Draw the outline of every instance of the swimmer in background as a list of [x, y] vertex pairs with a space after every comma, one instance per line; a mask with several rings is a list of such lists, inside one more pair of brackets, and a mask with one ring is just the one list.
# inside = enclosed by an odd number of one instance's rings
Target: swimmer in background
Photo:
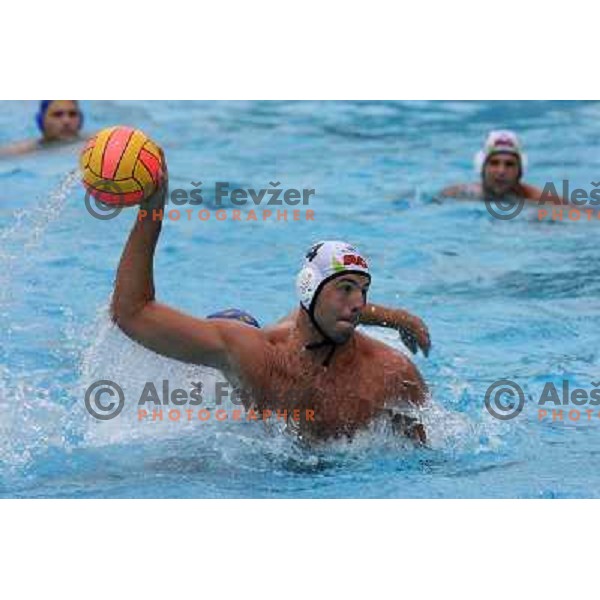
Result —
[[[518, 137], [513, 131], [502, 131], [492, 131], [488, 136], [483, 149], [475, 155], [475, 167], [481, 178], [481, 183], [461, 184], [445, 188], [440, 194], [441, 198], [454, 197], [452, 198], [502, 200], [517, 197], [533, 202], [539, 202], [542, 198], [543, 190], [521, 181], [527, 166], [527, 157], [524, 153]], [[562, 204], [562, 198], [551, 197], [547, 194], [543, 200]]]
[[42, 100], [40, 104], [39, 110], [36, 116], [36, 122], [43, 136], [39, 139], [19, 142], [0, 149], [0, 156], [11, 156], [27, 154], [42, 149], [46, 149], [84, 140], [80, 133], [83, 123], [83, 115], [76, 100]]
[[126, 243], [118, 268], [111, 307], [111, 317], [125, 334], [151, 351], [180, 361], [219, 369], [234, 387], [241, 390], [246, 407], [261, 410], [299, 410], [302, 415], [311, 412], [314, 418], [301, 419], [297, 428], [298, 435], [305, 441], [319, 441], [342, 437], [352, 438], [354, 434], [380, 417], [388, 418], [396, 431], [418, 442], [426, 442], [425, 429], [411, 414], [426, 402], [427, 388], [419, 371], [407, 356], [386, 344], [355, 331], [365, 308], [371, 277], [367, 261], [356, 248], [343, 242], [329, 241], [314, 244], [306, 255], [296, 281], [300, 309], [289, 318], [271, 328], [259, 329], [246, 323], [230, 319], [201, 319], [190, 316], [156, 301], [153, 272], [154, 254], [163, 223], [144, 216], [164, 208], [168, 185], [165, 158], [163, 184], [144, 205]]

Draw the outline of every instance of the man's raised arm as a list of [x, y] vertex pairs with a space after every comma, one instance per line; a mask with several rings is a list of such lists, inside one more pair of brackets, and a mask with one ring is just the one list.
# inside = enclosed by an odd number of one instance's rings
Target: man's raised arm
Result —
[[112, 319], [129, 337], [156, 353], [185, 362], [205, 365], [221, 369], [235, 367], [252, 360], [257, 354], [257, 346], [263, 343], [262, 332], [242, 323], [199, 319], [187, 315], [155, 301], [153, 270], [154, 254], [162, 226], [162, 219], [155, 218], [162, 215], [168, 184], [166, 175], [165, 182], [149, 200], [143, 204], [123, 252], [117, 273], [111, 308]]

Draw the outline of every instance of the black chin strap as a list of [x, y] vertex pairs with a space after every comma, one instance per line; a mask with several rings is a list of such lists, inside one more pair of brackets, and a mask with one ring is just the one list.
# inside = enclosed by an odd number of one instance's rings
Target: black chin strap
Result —
[[314, 317], [313, 312], [308, 310], [301, 304], [301, 308], [307, 313], [312, 323], [319, 333], [324, 339], [316, 343], [315, 341], [305, 345], [305, 349], [311, 351], [326, 347], [330, 347], [330, 350], [327, 354], [322, 364], [325, 367], [329, 366], [338, 344], [327, 335], [321, 328]]

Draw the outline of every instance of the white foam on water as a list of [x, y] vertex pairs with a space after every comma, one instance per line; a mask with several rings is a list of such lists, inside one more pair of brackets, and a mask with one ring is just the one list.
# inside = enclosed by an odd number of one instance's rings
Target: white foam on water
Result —
[[38, 200], [33, 208], [21, 209], [14, 212], [11, 225], [0, 230], [0, 316], [7, 316], [5, 312], [9, 303], [13, 300], [13, 296], [18, 298], [20, 294], [15, 294], [14, 283], [18, 275], [31, 265], [31, 260], [27, 258], [34, 250], [42, 244], [44, 236], [50, 225], [64, 214], [67, 200], [71, 192], [79, 182], [80, 177], [78, 168], [68, 172], [54, 190], [49, 194], [47, 198]]
[[35, 375], [27, 376], [10, 373], [3, 365], [0, 369], [0, 462], [9, 469], [22, 467], [28, 463], [36, 452], [43, 451], [51, 446], [67, 448], [70, 444], [65, 435], [69, 424], [69, 410], [51, 400], [52, 390], [42, 384]]
[[[99, 314], [92, 343], [83, 354], [79, 380], [75, 392], [78, 401], [75, 409], [85, 426], [84, 436], [86, 444], [97, 446], [131, 441], [156, 440], [174, 438], [196, 434], [200, 435], [216, 426], [222, 426], [222, 422], [200, 421], [196, 415], [201, 408], [215, 408], [214, 388], [217, 381], [225, 382], [225, 378], [217, 370], [183, 363], [163, 357], [148, 350], [131, 340], [110, 320], [106, 306]], [[123, 389], [125, 405], [121, 413], [113, 419], [104, 421], [95, 419], [85, 408], [84, 397], [87, 390], [95, 381], [108, 380], [115, 382]], [[139, 403], [146, 385], [152, 384], [162, 400], [164, 380], [168, 382], [169, 395], [177, 388], [190, 393], [198, 382], [202, 383], [202, 403], [196, 406], [168, 404], [157, 405], [151, 402]], [[138, 411], [141, 407], [151, 415], [153, 410], [161, 410], [164, 418], [153, 420], [149, 417], [140, 420]], [[170, 420], [167, 412], [178, 408], [182, 417], [178, 420]], [[194, 419], [188, 420], [185, 409], [194, 409]]]
[[[69, 412], [51, 399], [58, 391], [48, 384], [46, 372], [21, 373], [0, 364], [0, 460], [3, 464], [17, 466], [27, 463], [35, 451], [50, 445], [65, 445], [64, 431]], [[72, 170], [65, 174], [58, 186], [45, 198], [37, 201], [35, 207], [16, 211], [9, 225], [0, 230], [0, 327], [6, 339], [20, 327], [10, 313], [11, 304], [17, 304], [25, 292], [18, 288], [23, 273], [32, 265], [31, 254], [42, 245], [47, 229], [63, 214], [69, 195], [79, 180], [78, 170]]]

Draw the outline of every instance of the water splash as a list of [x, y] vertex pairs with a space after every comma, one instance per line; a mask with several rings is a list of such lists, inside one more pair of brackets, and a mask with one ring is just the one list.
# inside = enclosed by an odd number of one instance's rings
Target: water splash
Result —
[[37, 202], [34, 208], [22, 209], [15, 211], [11, 225], [0, 231], [0, 264], [2, 268], [0, 272], [0, 310], [3, 315], [15, 292], [12, 285], [16, 278], [16, 273], [22, 273], [30, 264], [26, 256], [41, 245], [45, 234], [49, 227], [54, 222], [63, 214], [69, 195], [79, 181], [79, 169], [73, 169], [66, 174], [58, 185], [46, 198]]
[[[0, 462], [14, 469], [26, 464], [38, 450], [52, 444], [68, 445], [68, 440], [64, 435], [67, 412], [65, 408], [56, 402], [56, 398], [65, 395], [59, 377], [51, 378], [43, 373], [21, 372], [13, 366], [10, 370], [5, 364], [0, 364]], [[0, 328], [3, 332], [4, 342], [0, 356], [4, 358], [10, 351], [9, 341], [14, 332], [28, 326], [19, 322], [10, 311], [13, 301], [20, 300], [26, 295], [26, 291], [20, 287], [21, 277], [34, 262], [28, 257], [42, 244], [49, 227], [63, 214], [69, 196], [79, 179], [78, 169], [67, 173], [56, 188], [44, 199], [37, 202], [34, 208], [16, 211], [9, 226], [0, 231]], [[67, 328], [70, 322], [67, 314]]]

